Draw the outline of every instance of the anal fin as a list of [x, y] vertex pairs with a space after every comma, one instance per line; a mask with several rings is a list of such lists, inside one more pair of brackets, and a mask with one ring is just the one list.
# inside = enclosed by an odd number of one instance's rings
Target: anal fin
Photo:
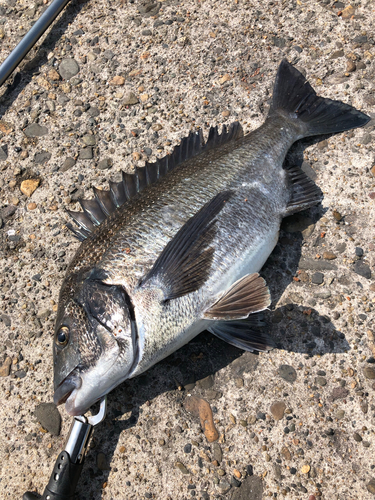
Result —
[[245, 276], [233, 284], [220, 298], [220, 299], [207, 310], [204, 315], [205, 319], [229, 321], [227, 320], [243, 319], [250, 315], [249, 314], [261, 311], [267, 308], [271, 303], [269, 290], [264, 279], [257, 273], [253, 273]]
[[262, 313], [256, 313], [243, 320], [231, 321], [213, 321], [208, 330], [222, 340], [238, 348], [248, 351], [268, 351], [275, 347], [275, 343], [265, 331], [265, 323], [263, 320]]

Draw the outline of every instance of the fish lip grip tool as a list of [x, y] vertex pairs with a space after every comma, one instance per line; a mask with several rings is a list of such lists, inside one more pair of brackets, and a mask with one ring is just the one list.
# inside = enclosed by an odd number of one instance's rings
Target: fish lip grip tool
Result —
[[64, 449], [59, 455], [56, 461], [49, 481], [42, 496], [33, 492], [26, 492], [23, 496], [23, 500], [74, 500], [76, 487], [83, 467], [84, 460], [88, 445], [94, 426], [103, 421], [106, 415], [107, 399], [105, 395], [100, 402], [100, 407], [99, 411], [96, 415], [88, 416], [83, 415], [74, 417], [69, 435]]

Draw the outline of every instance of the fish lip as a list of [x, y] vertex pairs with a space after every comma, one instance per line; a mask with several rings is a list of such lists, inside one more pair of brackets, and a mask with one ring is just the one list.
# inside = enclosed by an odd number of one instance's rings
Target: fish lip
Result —
[[56, 389], [54, 395], [54, 402], [56, 406], [60, 405], [66, 402], [68, 398], [70, 398], [73, 392], [81, 387], [82, 383], [82, 378], [77, 374], [73, 371], [64, 379]]

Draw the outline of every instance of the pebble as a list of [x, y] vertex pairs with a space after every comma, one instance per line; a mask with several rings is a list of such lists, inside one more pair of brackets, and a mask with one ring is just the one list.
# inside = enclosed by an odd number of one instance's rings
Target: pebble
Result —
[[353, 435], [353, 437], [356, 442], [361, 442], [362, 440], [362, 438], [356, 431]]
[[349, 73], [354, 72], [357, 68], [355, 62], [352, 60], [348, 60], [346, 66], [346, 71]]
[[60, 167], [60, 171], [65, 172], [69, 170], [76, 164], [76, 160], [75, 159], [71, 157], [67, 157], [64, 161], [64, 162], [61, 168]]
[[327, 384], [327, 379], [321, 376], [319, 376], [315, 378], [315, 384], [319, 385], [320, 386], [326, 386]]
[[283, 447], [281, 450], [281, 453], [286, 460], [290, 461], [291, 459], [291, 454], [288, 448], [287, 447]]
[[8, 146], [5, 144], [0, 146], [0, 161], [5, 161], [7, 159], [8, 155]]
[[212, 411], [210, 406], [208, 402], [201, 398], [194, 396], [190, 396], [186, 398], [184, 406], [186, 410], [196, 416], [199, 416], [202, 429], [208, 442], [213, 442], [218, 440], [219, 435], [214, 423], [213, 418]]
[[330, 59], [336, 59], [344, 56], [344, 51], [342, 50], [337, 50], [335, 51], [331, 54]]
[[184, 448], [184, 453], [190, 453], [192, 449], [192, 445], [189, 443], [185, 445]]
[[263, 483], [262, 478], [256, 475], [252, 475], [245, 478], [242, 482], [240, 487], [235, 489], [231, 497], [231, 500], [263, 500]]
[[51, 314], [51, 310], [47, 308], [43, 309], [42, 308], [39, 312], [38, 310], [37, 317], [39, 319], [44, 319], [48, 318]]
[[97, 168], [100, 170], [106, 170], [112, 167], [113, 163], [111, 159], [109, 157], [98, 162]]
[[59, 72], [61, 76], [64, 80], [68, 80], [75, 76], [80, 70], [79, 66], [76, 60], [71, 58], [67, 58], [62, 60], [59, 66]]
[[96, 140], [95, 135], [91, 134], [87, 134], [82, 137], [82, 142], [87, 146], [93, 146], [96, 144]]
[[303, 474], [307, 474], [309, 473], [311, 468], [310, 466], [306, 464], [307, 465], [302, 466], [301, 471]]
[[107, 60], [109, 60], [113, 59], [115, 55], [114, 52], [108, 49], [106, 49], [102, 54], [103, 58]]
[[337, 258], [337, 257], [334, 253], [327, 251], [325, 252], [323, 252], [323, 258], [326, 260], [333, 260]]
[[[342, 216], [340, 212], [338, 212], [335, 208], [332, 213], [333, 216], [337, 222], [341, 221], [342, 220]], [[346, 247], [346, 244], [345, 245]]]
[[320, 285], [321, 284], [324, 282], [324, 274], [320, 272], [316, 272], [312, 275], [311, 282], [314, 284]]
[[25, 136], [30, 138], [41, 137], [47, 134], [48, 134], [48, 128], [40, 125], [36, 123], [33, 123], [26, 127], [24, 131]]
[[10, 372], [12, 361], [10, 357], [7, 357], [0, 368], [0, 377], [7, 377], [10, 373]]
[[274, 473], [277, 480], [280, 480], [282, 475], [281, 471], [281, 467], [277, 464], [274, 464], [273, 467]]
[[355, 9], [352, 5], [348, 5], [342, 10], [341, 15], [342, 19], [345, 20], [349, 20], [355, 13]]
[[94, 118], [99, 116], [100, 114], [100, 112], [98, 108], [94, 106], [91, 106], [87, 112], [91, 118]]
[[122, 76], [115, 76], [109, 83], [110, 85], [121, 86], [125, 84], [125, 78]]
[[215, 460], [220, 464], [222, 460], [222, 451], [221, 447], [219, 443], [215, 442], [212, 447], [213, 455], [213, 459]]
[[213, 375], [210, 375], [196, 382], [197, 386], [201, 388], [202, 389], [210, 389], [214, 384], [214, 379]]
[[138, 104], [138, 99], [133, 92], [129, 92], [125, 97], [122, 102], [123, 105], [128, 106]]
[[321, 260], [323, 259], [316, 260], [308, 258], [301, 258], [298, 265], [300, 269], [314, 270], [319, 271], [332, 270], [336, 270], [337, 266], [331, 262], [329, 261]]
[[353, 270], [355, 273], [365, 278], [370, 279], [371, 279], [371, 271], [369, 266], [362, 261], [361, 260], [357, 260], [354, 265]]
[[238, 479], [240, 479], [242, 476], [240, 472], [236, 469], [234, 469], [233, 472], [234, 476]]
[[356, 247], [355, 250], [355, 255], [358, 257], [362, 257], [364, 254], [364, 252], [362, 248], [358, 247]]
[[219, 489], [222, 494], [226, 494], [231, 488], [231, 484], [224, 480], [221, 480], [219, 484]]
[[367, 489], [370, 493], [375, 494], [375, 478], [373, 479], [371, 479], [369, 483], [366, 486]]
[[29, 179], [21, 182], [20, 188], [21, 191], [25, 196], [30, 197], [35, 191], [39, 185], [41, 180], [37, 179]]
[[219, 81], [220, 84], [223, 84], [228, 81], [232, 79], [231, 78], [229, 74], [226, 74], [220, 78]]
[[363, 371], [365, 377], [370, 380], [374, 380], [375, 378], [375, 368], [371, 367], [365, 367]]
[[236, 487], [237, 487], [237, 488], [241, 486], [241, 482], [234, 476], [232, 476], [230, 482], [231, 486]]
[[52, 70], [49, 70], [47, 75], [50, 80], [54, 81], [58, 81], [60, 80], [60, 76], [58, 72], [54, 69], [50, 69]]
[[339, 399], [343, 399], [347, 397], [349, 393], [348, 389], [345, 388], [340, 386], [341, 387], [338, 387], [334, 388], [331, 394], [329, 399], [332, 401], [335, 401]]
[[42, 165], [43, 164], [47, 163], [50, 159], [52, 155], [52, 154], [46, 151], [41, 151], [43, 152], [37, 153], [35, 154], [34, 159], [34, 163]]
[[180, 462], [176, 462], [175, 465], [175, 467], [179, 469], [183, 474], [190, 474], [189, 470], [186, 468], [184, 464]]
[[[366, 145], [372, 143], [373, 139], [373, 136], [370, 134], [365, 134], [361, 137], [360, 142], [362, 145]], [[359, 63], [358, 66], [359, 68]]]
[[87, 147], [83, 149], [82, 149], [79, 154], [79, 159], [86, 160], [92, 159], [93, 157], [93, 151], [92, 147]]
[[278, 375], [286, 381], [290, 383], [294, 383], [297, 377], [297, 373], [295, 369], [292, 366], [288, 365], [280, 365], [278, 369]]
[[236, 378], [235, 380], [235, 384], [237, 388], [242, 388], [244, 385], [244, 380], [241, 378]]
[[61, 428], [61, 417], [59, 412], [55, 404], [51, 403], [40, 403], [36, 408], [34, 414], [41, 426], [53, 435], [59, 436]]
[[283, 402], [276, 402], [271, 405], [270, 410], [275, 420], [280, 420], [283, 418], [286, 407], [285, 403]]

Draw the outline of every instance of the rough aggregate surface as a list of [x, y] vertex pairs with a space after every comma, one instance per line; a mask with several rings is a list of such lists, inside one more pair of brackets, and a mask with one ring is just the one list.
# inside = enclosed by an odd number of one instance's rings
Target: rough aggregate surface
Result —
[[[118, 387], [110, 394], [107, 419], [95, 429], [78, 489], [79, 499], [200, 499], [371, 500], [375, 494], [375, 278], [375, 119], [375, 2], [368, 0], [342, 2], [303, 0], [289, 1], [141, 0], [71, 2], [0, 92], [0, 395], [0, 498], [20, 499], [27, 489], [42, 493], [70, 428], [71, 418], [59, 407], [62, 423], [49, 405], [53, 398], [52, 335], [59, 290], [67, 266], [79, 244], [67, 230], [65, 208], [76, 210], [78, 197], [92, 197], [92, 186], [108, 188], [107, 179], [120, 179], [120, 172], [167, 154], [192, 129], [202, 128], [206, 136], [210, 126], [227, 124], [239, 119], [247, 133], [259, 126], [266, 116], [278, 63], [285, 57], [304, 73], [320, 95], [350, 103], [373, 118], [366, 127], [329, 137], [301, 141], [290, 150], [287, 161], [300, 166], [325, 192], [322, 205], [284, 220], [278, 244], [261, 272], [271, 288], [272, 302], [268, 327], [278, 346], [274, 351], [257, 355], [240, 351], [205, 333], [145, 374]], [[45, 1], [7, 0], [0, 4], [0, 61], [4, 60], [45, 9]], [[189, 394], [209, 402], [219, 440], [208, 443], [198, 417], [184, 409]]]

